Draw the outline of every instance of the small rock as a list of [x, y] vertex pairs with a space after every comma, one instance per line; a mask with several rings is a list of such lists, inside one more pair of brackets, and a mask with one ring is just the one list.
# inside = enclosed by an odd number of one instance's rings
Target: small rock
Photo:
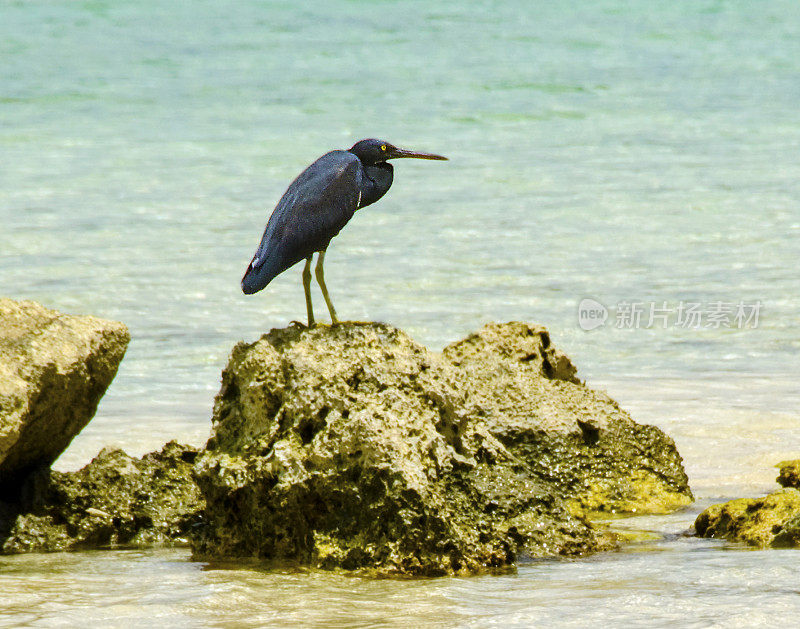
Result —
[[761, 498], [750, 499], [742, 498], [711, 506], [698, 515], [694, 525], [696, 533], [699, 537], [721, 538], [762, 548], [792, 545], [797, 545], [800, 510], [800, 491], [794, 488], [785, 488]]
[[203, 503], [193, 476], [193, 467], [198, 451], [192, 447], [170, 442], [161, 451], [147, 454], [140, 459], [132, 458], [119, 449], [106, 448], [86, 466], [77, 472], [64, 473], [51, 471], [27, 497], [27, 503], [14, 507], [6, 503], [0, 511], [0, 550], [5, 553], [64, 550], [83, 548], [146, 545], [157, 543], [185, 543], [191, 528], [198, 523]]

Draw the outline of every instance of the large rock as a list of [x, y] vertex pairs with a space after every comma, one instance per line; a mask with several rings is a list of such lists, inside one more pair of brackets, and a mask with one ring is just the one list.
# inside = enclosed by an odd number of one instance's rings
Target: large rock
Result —
[[233, 350], [214, 409], [212, 437], [195, 470], [207, 503], [204, 527], [192, 542], [197, 557], [247, 556], [327, 568], [368, 569], [379, 573], [438, 574], [469, 572], [510, 564], [518, 557], [582, 553], [610, 547], [612, 538], [585, 519], [587, 511], [667, 511], [692, 501], [680, 458], [671, 440], [655, 427], [638, 425], [608, 397], [581, 385], [568, 358], [552, 347], [545, 329], [521, 323], [492, 325], [436, 354], [417, 344], [400, 331], [387, 325], [346, 323], [339, 326], [274, 330], [254, 344], [239, 344]]
[[0, 499], [12, 498], [25, 476], [38, 468], [46, 468], [55, 460], [93, 416], [99, 401], [114, 377], [129, 341], [128, 329], [122, 323], [104, 320], [89, 316], [71, 316], [47, 309], [35, 302], [0, 299]]
[[186, 544], [193, 525], [197, 523], [202, 507], [202, 499], [193, 477], [193, 466], [198, 453], [196, 448], [169, 442], [161, 451], [147, 454], [141, 458], [132, 458], [120, 449], [106, 448], [81, 470], [72, 472], [43, 471], [27, 479], [20, 503], [0, 505], [0, 553], [71, 550], [85, 548], [159, 544]]

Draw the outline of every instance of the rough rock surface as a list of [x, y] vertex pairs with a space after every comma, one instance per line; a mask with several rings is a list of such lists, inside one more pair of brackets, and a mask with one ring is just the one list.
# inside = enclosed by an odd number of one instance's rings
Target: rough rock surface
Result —
[[129, 457], [123, 450], [107, 448], [80, 471], [67, 473], [51, 471], [32, 476], [25, 484], [21, 504], [0, 504], [0, 551], [7, 553], [68, 550], [95, 547], [142, 545], [157, 543], [186, 543], [192, 526], [197, 523], [202, 506], [202, 499], [193, 478], [193, 466], [198, 453], [195, 448], [170, 442], [159, 452], [150, 453], [139, 459]]
[[696, 535], [709, 538], [721, 538], [762, 548], [800, 547], [800, 459], [778, 463], [780, 471], [777, 481], [784, 488], [760, 498], [742, 498], [711, 506], [699, 514], [694, 525]]
[[655, 427], [638, 425], [607, 396], [580, 385], [568, 358], [552, 347], [545, 329], [522, 323], [489, 326], [436, 354], [417, 344], [400, 331], [387, 325], [347, 323], [339, 326], [274, 330], [255, 343], [234, 347], [215, 405], [212, 437], [195, 470], [206, 502], [205, 523], [192, 543], [197, 557], [246, 556], [328, 568], [363, 569], [386, 574], [440, 574], [472, 572], [509, 564], [518, 557], [584, 553], [610, 547], [612, 538], [586, 520], [585, 511], [668, 511], [692, 501], [680, 458], [671, 440]]
[[570, 502], [590, 512], [666, 513], [693, 501], [681, 460], [671, 439], [655, 426], [638, 424], [607, 395], [583, 386], [575, 376], [576, 369], [565, 355], [552, 347], [548, 333], [543, 327], [516, 322], [505, 324], [489, 324], [478, 332], [445, 348], [442, 357], [453, 366], [460, 387], [468, 392], [465, 410], [471, 418], [482, 423], [512, 454], [522, 460], [537, 477], [558, 487], [558, 493]]
[[94, 415], [99, 401], [114, 377], [129, 341], [129, 332], [124, 324], [86, 316], [71, 316], [47, 309], [35, 302], [0, 299], [0, 499], [8, 499], [17, 490], [25, 476], [37, 469], [46, 468], [53, 462]]

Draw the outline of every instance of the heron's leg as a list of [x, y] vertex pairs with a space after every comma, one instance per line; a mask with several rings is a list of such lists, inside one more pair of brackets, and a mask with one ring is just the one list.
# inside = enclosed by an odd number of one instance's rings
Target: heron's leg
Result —
[[319, 285], [331, 316], [332, 324], [338, 324], [338, 319], [327, 289], [324, 278], [324, 271], [323, 267], [325, 252], [324, 250], [319, 253], [315, 270], [315, 274]]
[[302, 274], [302, 279], [304, 288], [308, 320], [308, 326], [313, 327], [315, 323], [310, 289], [311, 277], [311, 271], [310, 269], [313, 256], [309, 256], [306, 261]]

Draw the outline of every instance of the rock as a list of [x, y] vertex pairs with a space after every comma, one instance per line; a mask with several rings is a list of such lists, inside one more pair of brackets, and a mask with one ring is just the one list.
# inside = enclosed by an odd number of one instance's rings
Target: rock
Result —
[[124, 355], [129, 339], [127, 328], [121, 323], [102, 320], [94, 317], [65, 315], [45, 308], [35, 302], [0, 299], [0, 499], [12, 499], [25, 477], [36, 469], [49, 467], [93, 416], [100, 399], [111, 382]]
[[778, 464], [779, 470], [779, 477], [775, 480], [783, 487], [792, 487], [800, 489], [800, 459], [795, 460], [784, 461]]
[[260, 557], [278, 565], [297, 564], [389, 574], [437, 575], [475, 572], [508, 565], [520, 557], [580, 554], [612, 547], [612, 537], [586, 520], [585, 511], [666, 511], [692, 501], [682, 463], [672, 441], [656, 428], [636, 424], [611, 399], [580, 384], [568, 358], [551, 346], [546, 329], [522, 323], [491, 325], [436, 354], [415, 343], [401, 331], [383, 324], [346, 323], [339, 326], [274, 330], [253, 344], [239, 343], [232, 352], [214, 408], [212, 436], [195, 469], [206, 504], [204, 525], [192, 541], [195, 557]]
[[638, 424], [607, 395], [581, 385], [575, 375], [576, 369], [565, 355], [551, 346], [548, 332], [542, 327], [517, 322], [502, 325], [492, 324], [443, 350], [443, 358], [453, 365], [462, 388], [469, 391], [467, 413], [480, 421], [513, 454], [528, 465], [531, 472], [544, 481], [555, 484], [570, 504], [592, 512], [667, 513], [692, 502], [687, 477], [673, 441], [655, 426]]
[[797, 513], [786, 520], [780, 526], [780, 530], [776, 532], [774, 537], [769, 546], [775, 548], [800, 548], [800, 510]]
[[761, 548], [800, 547], [800, 460], [782, 461], [777, 465], [780, 469], [777, 481], [784, 489], [771, 493], [764, 497], [752, 499], [743, 498], [711, 506], [698, 515], [694, 525], [696, 535], [701, 537], [721, 538], [736, 542], [742, 542]]
[[80, 471], [67, 473], [49, 471], [26, 485], [22, 504], [15, 507], [7, 504], [4, 510], [0, 509], [0, 549], [5, 553], [65, 550], [97, 547], [143, 545], [158, 543], [186, 543], [191, 527], [197, 523], [202, 506], [202, 500], [193, 477], [193, 468], [198, 452], [195, 448], [170, 442], [159, 452], [150, 453], [139, 459], [129, 457], [123, 450], [107, 448]]
[[[722, 538], [730, 541], [741, 542], [761, 548], [792, 545], [797, 538], [797, 520], [800, 515], [800, 491], [793, 488], [785, 488], [761, 498], [750, 499], [742, 498], [711, 506], [698, 515], [694, 525], [697, 537]], [[787, 527], [785, 534], [781, 535]]]

